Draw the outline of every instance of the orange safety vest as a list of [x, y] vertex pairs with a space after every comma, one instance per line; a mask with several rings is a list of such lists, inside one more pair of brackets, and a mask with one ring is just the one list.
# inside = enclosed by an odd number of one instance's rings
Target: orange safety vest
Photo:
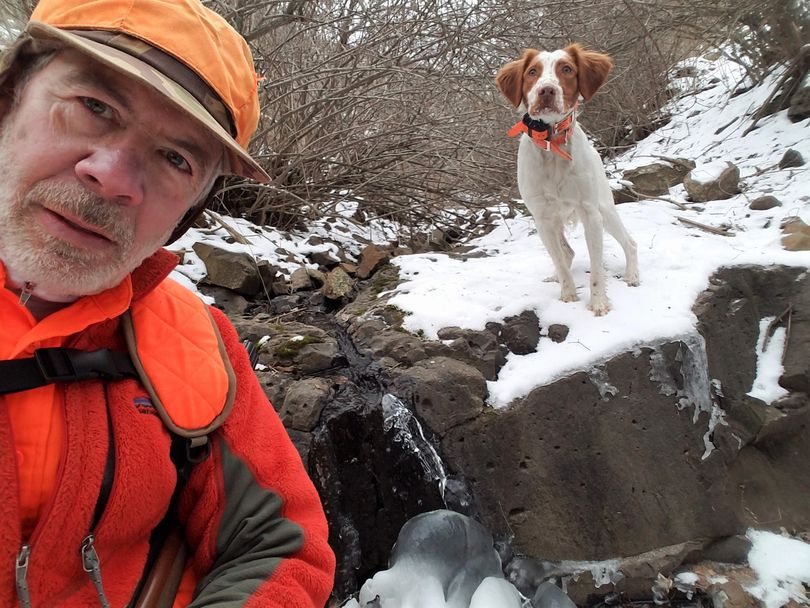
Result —
[[[224, 422], [233, 404], [235, 392], [235, 378], [218, 330], [205, 304], [191, 292], [171, 280], [164, 280], [155, 289], [136, 301], [120, 317], [128, 352], [157, 413], [171, 433], [189, 439], [190, 447], [202, 447], [208, 435]], [[56, 384], [4, 397], [18, 400], [12, 411], [13, 428], [26, 444], [25, 455], [18, 445], [17, 454], [21, 475], [27, 475], [21, 482], [24, 527], [30, 532], [33, 528], [41, 506], [52, 493], [56, 467], [61, 454], [63, 417], [60, 412], [64, 404]], [[36, 346], [59, 347], [67, 337], [53, 336], [53, 327], [38, 332], [39, 323], [26, 332], [24, 315], [18, 315], [16, 321], [6, 321], [9, 332], [5, 335], [0, 356], [26, 357]], [[98, 307], [110, 312], [132, 295], [128, 285], [121, 285], [100, 295], [80, 300], [74, 314], [91, 320]], [[6, 291], [0, 304], [0, 312], [15, 304], [13, 293]], [[0, 263], [0, 287], [5, 279], [4, 269]], [[50, 413], [43, 416], [42, 406], [49, 407]]]

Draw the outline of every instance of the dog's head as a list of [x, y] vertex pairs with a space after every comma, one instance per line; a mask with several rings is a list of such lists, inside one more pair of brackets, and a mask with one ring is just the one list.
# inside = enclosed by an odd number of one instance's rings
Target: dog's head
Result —
[[520, 59], [507, 63], [496, 75], [497, 86], [507, 99], [517, 108], [522, 102], [531, 118], [550, 123], [557, 122], [574, 107], [580, 97], [588, 101], [604, 83], [613, 65], [611, 58], [605, 54], [585, 50], [578, 44], [572, 44], [563, 49], [550, 52], [526, 49]]

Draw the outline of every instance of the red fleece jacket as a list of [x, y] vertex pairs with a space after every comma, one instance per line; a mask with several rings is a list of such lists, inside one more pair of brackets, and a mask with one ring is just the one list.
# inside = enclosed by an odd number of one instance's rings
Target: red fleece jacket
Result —
[[[237, 378], [236, 402], [225, 424], [212, 435], [212, 456], [196, 466], [182, 494], [178, 510], [192, 553], [190, 567], [198, 583], [191, 606], [244, 606], [288, 608], [322, 608], [328, 598], [334, 575], [334, 557], [327, 543], [327, 526], [319, 498], [282, 424], [263, 393], [235, 330], [220, 311], [212, 309]], [[113, 607], [126, 605], [142, 575], [151, 531], [167, 511], [177, 473], [169, 457], [170, 437], [141, 384], [133, 380], [111, 382], [87, 381], [59, 386], [65, 403], [62, 455], [51, 498], [28, 541], [30, 553], [26, 579], [32, 606], [99, 606], [97, 593], [82, 566], [80, 548], [91, 527], [109, 455], [113, 455], [113, 480], [106, 508], [94, 529], [104, 591]], [[16, 605], [15, 564], [23, 544], [14, 443], [7, 410], [0, 406], [0, 606]], [[126, 351], [116, 318], [93, 325], [70, 337], [65, 346], [86, 350], [105, 348]], [[176, 265], [176, 257], [162, 250], [132, 273], [133, 302], [155, 288]]]

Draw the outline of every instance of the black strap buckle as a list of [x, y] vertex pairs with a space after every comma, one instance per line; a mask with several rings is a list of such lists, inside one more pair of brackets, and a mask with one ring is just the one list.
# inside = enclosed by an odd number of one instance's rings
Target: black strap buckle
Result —
[[58, 348], [42, 348], [34, 351], [34, 357], [45, 380], [49, 383], [70, 381], [76, 377], [76, 371], [71, 361], [68, 349]]
[[105, 349], [93, 351], [83, 351], [75, 349], [57, 348], [42, 348], [34, 351], [34, 358], [44, 378], [48, 383], [59, 382], [65, 382], [94, 379], [117, 380], [136, 377], [137, 373], [132, 364], [128, 355]]

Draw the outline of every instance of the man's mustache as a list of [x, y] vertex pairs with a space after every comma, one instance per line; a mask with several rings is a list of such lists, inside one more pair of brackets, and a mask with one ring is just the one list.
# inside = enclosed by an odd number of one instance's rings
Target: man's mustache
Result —
[[131, 223], [120, 206], [90, 191], [78, 184], [53, 183], [42, 181], [35, 184], [28, 192], [25, 198], [25, 205], [38, 204], [58, 214], [66, 214], [93, 228], [98, 230], [117, 244], [122, 245], [131, 242], [133, 235]]

